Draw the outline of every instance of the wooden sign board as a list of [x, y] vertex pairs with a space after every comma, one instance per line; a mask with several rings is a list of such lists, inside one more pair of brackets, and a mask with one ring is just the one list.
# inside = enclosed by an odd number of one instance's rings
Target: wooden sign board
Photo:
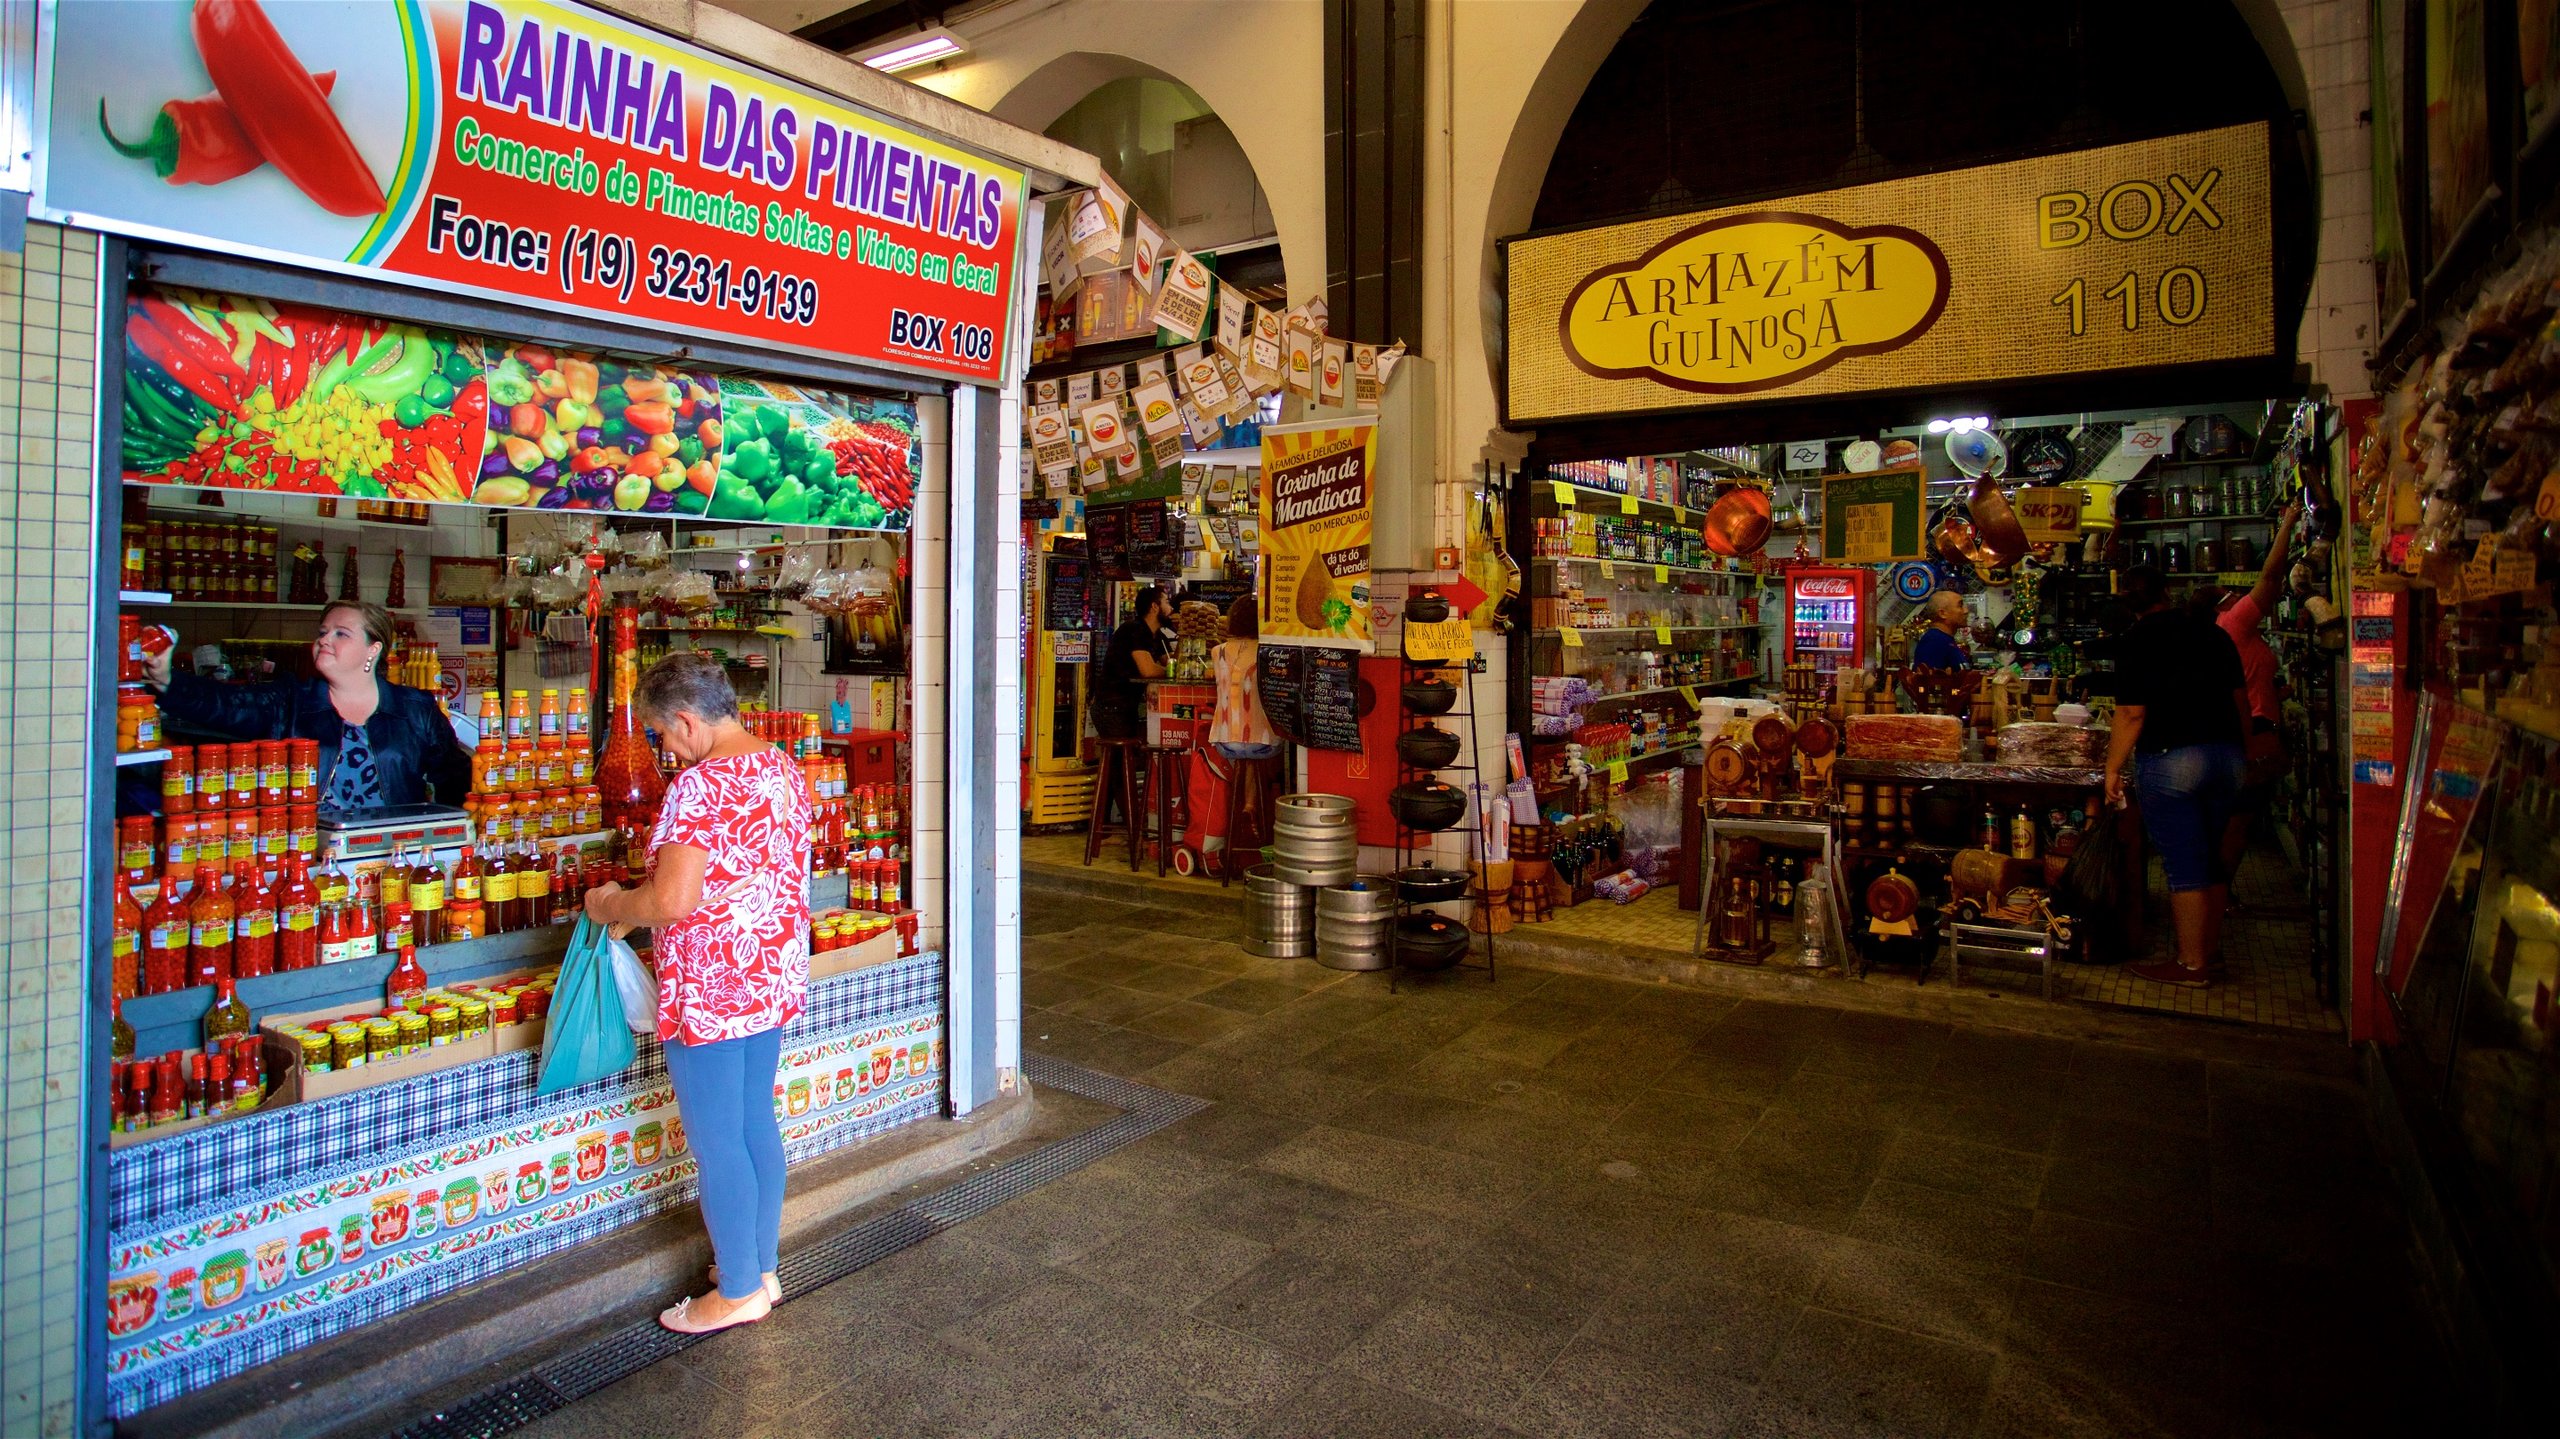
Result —
[[1869, 473], [1831, 475], [1823, 478], [1823, 557], [1835, 563], [1872, 564], [1925, 557], [1926, 486], [1922, 469], [1913, 467]]

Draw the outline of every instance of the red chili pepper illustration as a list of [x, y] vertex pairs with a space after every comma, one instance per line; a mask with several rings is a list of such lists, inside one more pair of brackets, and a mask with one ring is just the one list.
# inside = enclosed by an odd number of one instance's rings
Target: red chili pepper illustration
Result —
[[192, 25], [197, 47], [218, 92], [227, 101], [247, 137], [273, 165], [324, 210], [344, 216], [371, 216], [384, 209], [382, 190], [316, 81], [287, 47], [259, 0], [197, 0]]
[[[154, 119], [148, 138], [139, 143], [126, 143], [109, 127], [105, 99], [100, 99], [99, 128], [112, 149], [128, 158], [151, 160], [159, 177], [174, 185], [216, 185], [246, 174], [266, 163], [266, 158], [250, 140], [230, 107], [218, 93], [193, 99], [171, 100], [163, 104]], [[324, 96], [333, 92], [336, 73], [330, 70], [311, 77]]]

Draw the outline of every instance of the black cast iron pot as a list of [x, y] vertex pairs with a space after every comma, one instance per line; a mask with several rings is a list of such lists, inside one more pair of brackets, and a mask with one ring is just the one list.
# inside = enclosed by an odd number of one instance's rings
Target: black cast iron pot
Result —
[[1405, 708], [1411, 713], [1424, 716], [1444, 715], [1454, 708], [1457, 696], [1457, 687], [1436, 678], [1404, 683], [1400, 688]]
[[1457, 900], [1466, 898], [1472, 879], [1468, 871], [1440, 869], [1426, 864], [1396, 871], [1400, 899], [1415, 903], [1431, 903]]
[[1396, 786], [1389, 794], [1389, 808], [1400, 823], [1418, 832], [1436, 832], [1454, 825], [1463, 814], [1466, 806], [1464, 795], [1454, 787], [1436, 780], [1422, 780]]
[[1406, 765], [1418, 769], [1436, 770], [1450, 764], [1460, 752], [1461, 742], [1457, 735], [1437, 728], [1425, 727], [1405, 731], [1398, 736], [1396, 746], [1399, 759]]

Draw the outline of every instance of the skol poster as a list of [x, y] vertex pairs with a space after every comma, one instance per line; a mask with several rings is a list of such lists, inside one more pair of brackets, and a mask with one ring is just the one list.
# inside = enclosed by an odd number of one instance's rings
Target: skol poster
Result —
[[1376, 421], [1352, 420], [1265, 427], [1261, 432], [1262, 463], [1258, 510], [1263, 555], [1260, 632], [1263, 642], [1373, 650], [1369, 597]]

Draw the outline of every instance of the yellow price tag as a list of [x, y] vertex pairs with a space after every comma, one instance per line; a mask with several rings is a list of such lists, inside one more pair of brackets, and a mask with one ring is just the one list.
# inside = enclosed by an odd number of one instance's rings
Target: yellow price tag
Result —
[[1693, 711], [1700, 707], [1698, 697], [1693, 686], [1682, 685], [1677, 687], [1679, 695]]
[[1653, 576], [1656, 582], [1668, 583], [1669, 578], [1669, 572], [1667, 564], [1654, 564], [1653, 569]]
[[1675, 504], [1670, 506], [1676, 523], [1685, 526], [1686, 522], [1686, 512], [1683, 506]]
[[1608, 762], [1608, 776], [1612, 784], [1623, 786], [1628, 782], [1628, 774], [1627, 761], [1620, 759], [1614, 759]]
[[1556, 502], [1562, 507], [1571, 508], [1575, 505], [1575, 491], [1573, 486], [1567, 482], [1558, 480], [1551, 483]]
[[1611, 579], [1615, 578], [1614, 564], [1608, 560], [1604, 559], [1599, 562], [1598, 567], [1601, 577], [1605, 579]]
[[1656, 623], [1653, 628], [1658, 645], [1667, 648], [1673, 644], [1671, 627], [1666, 624]]
[[1630, 494], [1619, 496], [1619, 508], [1622, 515], [1633, 516], [1639, 514], [1639, 503], [1638, 498]]
[[1578, 649], [1583, 647], [1583, 641], [1577, 627], [1567, 626], [1560, 629], [1559, 633], [1564, 647]]

